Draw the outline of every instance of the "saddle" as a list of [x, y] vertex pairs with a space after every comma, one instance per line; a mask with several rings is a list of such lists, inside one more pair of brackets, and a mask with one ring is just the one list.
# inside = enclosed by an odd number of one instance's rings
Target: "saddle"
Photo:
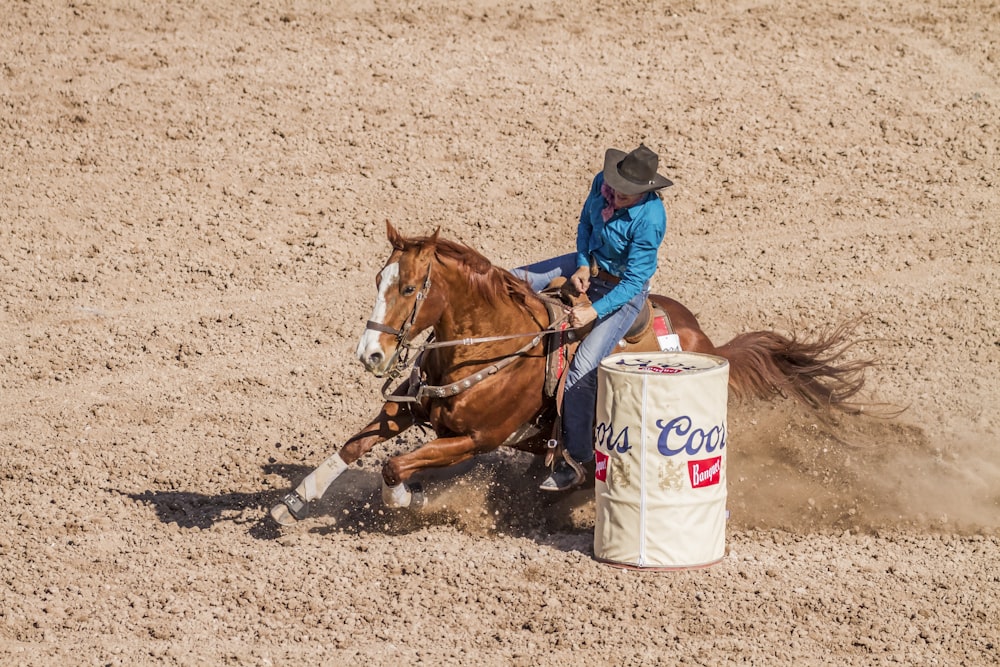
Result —
[[[576, 331], [565, 321], [559, 326], [559, 333], [548, 336], [546, 340], [546, 354], [545, 397], [557, 399], [560, 385], [579, 344], [589, 332], [592, 325]], [[625, 344], [634, 345], [654, 335], [661, 349], [668, 349], [662, 343], [662, 337], [674, 333], [669, 316], [664, 310], [647, 299], [635, 320], [623, 338]], [[549, 297], [545, 300], [550, 322], [556, 322], [563, 318], [567, 308], [590, 303], [586, 295], [576, 293], [564, 278], [558, 278], [541, 293]], [[625, 349], [620, 342], [618, 350]]]

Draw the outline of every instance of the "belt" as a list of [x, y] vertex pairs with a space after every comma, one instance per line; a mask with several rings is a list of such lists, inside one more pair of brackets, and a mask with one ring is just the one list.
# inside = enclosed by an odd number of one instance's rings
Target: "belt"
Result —
[[598, 269], [597, 273], [592, 276], [597, 279], [605, 282], [612, 285], [617, 285], [621, 280], [621, 278], [610, 273], [602, 269]]

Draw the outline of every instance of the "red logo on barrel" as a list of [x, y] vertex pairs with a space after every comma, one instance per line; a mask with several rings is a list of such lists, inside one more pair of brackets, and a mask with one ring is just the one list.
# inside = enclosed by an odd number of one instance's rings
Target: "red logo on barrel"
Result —
[[595, 454], [595, 479], [606, 483], [607, 471], [609, 457], [598, 450]]
[[721, 479], [721, 457], [714, 457], [709, 459], [688, 461], [688, 470], [692, 488], [697, 488], [710, 486], [719, 484]]
[[675, 374], [683, 372], [686, 369], [674, 367], [658, 366], [649, 365], [644, 368], [644, 370], [655, 373], [666, 374]]

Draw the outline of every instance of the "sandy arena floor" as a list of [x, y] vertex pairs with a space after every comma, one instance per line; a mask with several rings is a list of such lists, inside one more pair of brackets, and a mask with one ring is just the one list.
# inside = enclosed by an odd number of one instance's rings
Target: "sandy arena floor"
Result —
[[[995, 2], [597, 2], [593, 0], [185, 2], [7, 1], [0, 12], [0, 493], [0, 663], [7, 665], [562, 665], [1000, 665], [1000, 190], [1000, 9]], [[856, 353], [882, 362], [869, 376], [870, 399], [909, 407], [893, 420], [813, 414], [786, 401], [730, 405], [728, 557], [709, 569], [671, 573], [619, 571], [593, 560], [593, 498], [584, 490], [554, 501], [534, 491], [543, 471], [525, 458], [501, 452], [431, 481], [432, 510], [422, 516], [382, 509], [378, 473], [385, 456], [419, 442], [419, 431], [381, 446], [340, 480], [305, 523], [278, 532], [265, 521], [267, 507], [367, 421], [378, 407], [381, 381], [366, 375], [352, 355], [375, 298], [374, 277], [388, 253], [384, 220], [415, 236], [440, 229], [507, 267], [571, 249], [578, 209], [607, 147], [630, 148], [642, 141], [657, 150], [675, 186], [665, 192], [670, 225], [653, 289], [690, 305], [717, 344], [745, 330], [772, 329], [809, 336], [865, 312]]]

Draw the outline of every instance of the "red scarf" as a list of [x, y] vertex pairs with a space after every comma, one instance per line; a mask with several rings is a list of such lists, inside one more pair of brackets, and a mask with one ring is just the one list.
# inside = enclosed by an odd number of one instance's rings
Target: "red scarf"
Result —
[[600, 194], [605, 198], [607, 203], [601, 212], [604, 222], [607, 222], [611, 218], [614, 213], [614, 190], [605, 183], [602, 183]]

